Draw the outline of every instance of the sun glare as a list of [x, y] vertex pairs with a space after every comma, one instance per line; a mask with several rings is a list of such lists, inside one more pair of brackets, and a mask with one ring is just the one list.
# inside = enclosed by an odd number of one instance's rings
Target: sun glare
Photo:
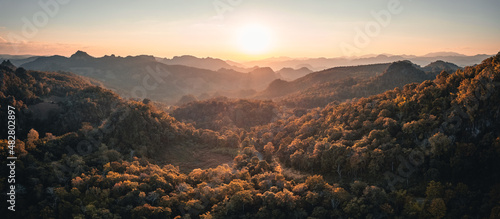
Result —
[[238, 45], [242, 51], [248, 54], [261, 54], [269, 50], [271, 42], [271, 36], [270, 31], [266, 28], [262, 26], [258, 25], [250, 25], [242, 27], [239, 31], [238, 36]]

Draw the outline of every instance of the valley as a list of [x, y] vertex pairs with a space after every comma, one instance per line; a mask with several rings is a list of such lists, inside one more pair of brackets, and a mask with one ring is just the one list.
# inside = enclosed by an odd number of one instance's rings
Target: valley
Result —
[[[5, 60], [0, 66], [2, 83], [0, 95], [2, 106], [11, 105], [18, 109], [19, 127], [15, 150], [21, 164], [16, 171], [20, 186], [27, 190], [18, 194], [18, 203], [29, 207], [33, 213], [59, 217], [75, 217], [103, 215], [128, 218], [143, 215], [160, 218], [177, 216], [201, 218], [252, 217], [271, 218], [285, 216], [344, 217], [432, 217], [443, 213], [452, 217], [463, 215], [491, 215], [499, 209], [496, 198], [499, 176], [494, 169], [499, 166], [500, 138], [497, 133], [499, 112], [500, 55], [494, 56], [473, 67], [461, 68], [454, 64], [440, 61], [421, 67], [409, 61], [335, 68], [314, 72], [290, 81], [283, 80], [271, 69], [259, 68], [246, 73], [213, 71], [184, 66], [159, 64], [152, 58], [143, 56], [123, 58], [112, 57], [96, 58], [78, 52], [69, 58], [61, 57], [42, 58], [18, 67]], [[135, 74], [149, 75], [139, 70], [152, 64], [168, 70], [158, 75], [167, 84], [151, 90], [146, 98], [129, 98], [121, 92], [137, 85]], [[252, 88], [256, 91], [242, 99], [235, 97], [222, 97], [224, 85], [227, 89]], [[169, 105], [183, 95], [192, 95], [177, 105]], [[6, 156], [7, 141], [1, 140], [1, 153]], [[472, 199], [480, 200], [466, 208], [463, 204]], [[108, 70], [120, 75], [109, 81]], [[200, 97], [201, 92], [221, 95]], [[85, 73], [77, 69], [100, 69]], [[195, 80], [207, 87], [195, 87]], [[208, 81], [218, 77], [212, 86]], [[177, 91], [168, 85], [175, 84]]]

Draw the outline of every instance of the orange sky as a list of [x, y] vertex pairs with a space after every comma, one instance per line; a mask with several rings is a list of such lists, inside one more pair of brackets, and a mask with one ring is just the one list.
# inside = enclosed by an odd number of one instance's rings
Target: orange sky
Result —
[[[362, 4], [351, 1], [319, 1], [315, 2], [274, 0], [270, 1], [237, 1], [217, 0], [213, 1], [193, 0], [188, 3], [172, 0], [131, 1], [67, 1], [60, 0], [26, 1], [5, 0], [0, 3], [0, 54], [64, 55], [68, 56], [78, 50], [83, 50], [94, 56], [101, 56], [113, 54], [122, 56], [146, 54], [161, 57], [168, 57], [187, 54], [202, 57], [214, 57], [239, 61], [285, 56], [290, 57], [324, 57], [357, 56], [386, 53], [423, 55], [431, 52], [450, 51], [471, 55], [480, 54], [496, 54], [500, 49], [499, 13], [500, 1], [444, 1], [374, 0]], [[256, 26], [260, 28], [255, 32], [248, 31]]]

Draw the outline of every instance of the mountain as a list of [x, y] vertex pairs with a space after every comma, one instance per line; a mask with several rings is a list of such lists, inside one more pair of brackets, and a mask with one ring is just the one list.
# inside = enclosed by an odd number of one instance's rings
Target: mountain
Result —
[[157, 58], [157, 61], [169, 65], [181, 65], [198, 68], [202, 69], [206, 69], [214, 71], [221, 69], [232, 69], [236, 71], [246, 73], [250, 70], [243, 67], [239, 64], [235, 62], [230, 62], [230, 64], [226, 61], [219, 59], [209, 57], [205, 58], [199, 58], [194, 56], [188, 55], [182, 56], [175, 56], [171, 59], [165, 58]]
[[[416, 65], [409, 61], [405, 60], [406, 61], [400, 61], [392, 63], [384, 72], [384, 73], [379, 76], [374, 80], [380, 80], [388, 82], [393, 82], [396, 84], [400, 84], [405, 85], [409, 83], [416, 82], [423, 79], [428, 78], [425, 73], [421, 70]], [[436, 76], [433, 75], [432, 79]]]
[[0, 66], [6, 67], [12, 69], [16, 69], [16, 66], [11, 63], [10, 60], [4, 60], [4, 62], [3, 60], [1, 64], [0, 62]]
[[[436, 61], [422, 68], [410, 61], [405, 61], [399, 61], [389, 64], [382, 64], [362, 66], [346, 67], [341, 67], [310, 74], [306, 76], [290, 82], [279, 80], [274, 81], [263, 91], [258, 93], [253, 97], [266, 99], [267, 98], [279, 100], [283, 104], [289, 107], [300, 108], [306, 108], [323, 107], [332, 102], [338, 101], [342, 102], [354, 98], [366, 97], [384, 92], [410, 83], [421, 82], [432, 79], [442, 71], [453, 72], [461, 68], [452, 63], [441, 61]], [[366, 72], [363, 73], [363, 67]]]
[[492, 56], [490, 55], [485, 55], [463, 56], [459, 56], [454, 55], [450, 56], [446, 56], [424, 57], [418, 57], [410, 60], [415, 63], [419, 65], [424, 66], [435, 61], [436, 60], [441, 60], [446, 62], [450, 62], [462, 67], [469, 66], [473, 66], [480, 63], [485, 59], [486, 59]]
[[0, 54], [0, 61], [10, 60], [15, 66], [19, 66], [25, 63], [33, 61], [41, 56], [23, 55], [14, 55]]
[[314, 72], [306, 67], [303, 67], [298, 69], [288, 68], [283, 68], [275, 73], [279, 74], [284, 80], [290, 81], [298, 78], [302, 77], [308, 74]]
[[456, 56], [465, 57], [466, 55], [454, 52], [435, 52], [433, 53], [429, 53], [425, 55], [422, 56], [425, 57], [435, 57], [452, 56]]
[[70, 59], [75, 59], [81, 61], [86, 61], [91, 59], [94, 58], [87, 53], [83, 51], [78, 50], [76, 53], [70, 56]]
[[315, 85], [328, 82], [339, 81], [350, 77], [369, 78], [377, 75], [382, 73], [390, 64], [388, 63], [386, 64], [379, 64], [360, 66], [342, 67], [338, 67], [317, 72], [311, 73], [305, 76], [289, 82], [278, 79], [272, 82], [265, 90], [260, 92], [255, 95], [256, 98], [275, 98], [287, 95], [293, 93], [303, 91]]
[[346, 59], [342, 58], [334, 59], [318, 58], [308, 59], [310, 58], [297, 59], [285, 57], [280, 57], [278, 58], [272, 58], [266, 59], [247, 62], [241, 63], [247, 66], [266, 66], [271, 68], [275, 70], [286, 68], [290, 68], [299, 69], [303, 67], [306, 67], [314, 71], [318, 71], [322, 70], [336, 66], [346, 66], [341, 64], [346, 63]]
[[[101, 120], [111, 113], [111, 102], [116, 100], [117, 107], [120, 103], [117, 95], [97, 87], [93, 80], [70, 73], [52, 73], [26, 70], [23, 68], [7, 67], [3, 64], [0, 66], [2, 82], [0, 92], [0, 96], [3, 106], [11, 105], [18, 109], [18, 124], [20, 128], [17, 133], [19, 137], [25, 136], [29, 130], [28, 127], [38, 130], [43, 134], [48, 133], [59, 135], [69, 132], [77, 131], [85, 123], [96, 126], [100, 124]], [[96, 95], [92, 102], [86, 102], [84, 99], [89, 96]], [[7, 138], [3, 133], [1, 139]]]
[[31, 55], [14, 55], [4, 54], [0, 54], [0, 59], [24, 59], [32, 57], [36, 57], [35, 56]]
[[[369, 89], [373, 91], [367, 93], [369, 94], [364, 95], [365, 97], [391, 90], [397, 87], [401, 88], [407, 84], [416, 83], [420, 83], [426, 80], [433, 80], [437, 75], [437, 73], [427, 73], [421, 70], [420, 67], [416, 65], [409, 61], [399, 61], [391, 64], [382, 74], [371, 79], [364, 83], [364, 89]], [[353, 88], [353, 90], [357, 90], [357, 88]]]
[[419, 83], [427, 80], [431, 80], [435, 78], [438, 73], [427, 73], [423, 71], [417, 66], [409, 61], [399, 61], [390, 64], [384, 72], [370, 78], [356, 78], [351, 77], [338, 81], [333, 81], [316, 84], [305, 90], [289, 94], [280, 99], [280, 103], [292, 108], [308, 108], [323, 107], [333, 102], [342, 102], [356, 98], [367, 97], [400, 87], [399, 88], [411, 83]]
[[262, 67], [264, 68], [257, 68], [248, 73], [248, 81], [247, 79], [248, 85], [245, 87], [254, 88], [257, 90], [262, 90], [266, 88], [269, 84], [271, 82], [278, 78], [282, 77], [281, 76], [274, 72], [271, 68], [267, 67]]
[[267, 59], [241, 63], [248, 66], [267, 66], [274, 69], [291, 68], [300, 68], [305, 66], [314, 71], [318, 71], [334, 67], [343, 66], [366, 65], [377, 63], [388, 63], [403, 60], [408, 60], [418, 65], [423, 66], [427, 65], [437, 60], [441, 60], [457, 64], [459, 66], [472, 66], [481, 63], [481, 61], [491, 56], [492, 55], [481, 55], [467, 56], [456, 53], [441, 52], [437, 53], [431, 53], [424, 56], [402, 55], [383, 54], [358, 57], [348, 57], [326, 58], [302, 58], [298, 59], [290, 58], [272, 59]]
[[129, 97], [142, 99], [146, 98], [171, 104], [175, 104], [182, 96], [190, 94], [197, 96], [205, 93], [212, 94], [219, 92], [237, 94], [242, 90], [255, 90], [262, 89], [278, 76], [269, 69], [256, 69], [249, 73], [214, 71], [180, 65], [167, 65], [156, 61], [155, 57], [146, 55], [138, 56], [118, 57], [113, 55], [99, 58], [93, 57], [82, 51], [79, 51], [69, 57], [57, 56], [45, 57], [41, 57], [31, 62], [23, 64], [22, 67], [29, 69], [47, 71], [66, 71], [93, 78], [102, 81], [105, 86], [114, 90], [124, 97]]
[[450, 72], [454, 72], [459, 69], [461, 69], [460, 67], [454, 64], [449, 62], [445, 62], [440, 60], [433, 62], [426, 66], [422, 68], [424, 71], [429, 72], [440, 73], [438, 72], [445, 71]]
[[[32, 142], [25, 144], [17, 143], [16, 153], [25, 159], [39, 159], [35, 165], [40, 165], [44, 162], [56, 162], [67, 159], [80, 159], [88, 155], [94, 157], [91, 162], [90, 156], [85, 158], [88, 165], [103, 165], [111, 161], [130, 158], [134, 156], [167, 161], [185, 167], [197, 168], [206, 165], [216, 165], [231, 161], [233, 157], [212, 151], [214, 144], [210, 140], [218, 138], [216, 133], [202, 130], [195, 130], [192, 126], [179, 122], [165, 112], [158, 110], [152, 103], [123, 100], [115, 92], [93, 85], [90, 79], [70, 73], [61, 73], [34, 71], [21, 68], [11, 68], [1, 64], [0, 69], [1, 86], [0, 93], [0, 104], [6, 111], [8, 104], [16, 109], [16, 137], [23, 140], [35, 132], [43, 141], [38, 142], [35, 148]], [[85, 170], [76, 168], [62, 174], [62, 178], [58, 178], [52, 173], [46, 173], [56, 170], [49, 166], [45, 166], [42, 172], [28, 176], [42, 178], [40, 174], [45, 173], [49, 177], [44, 179], [47, 186], [55, 182], [71, 179], [73, 173]], [[222, 158], [218, 162], [194, 155], [188, 151], [194, 149]], [[26, 187], [31, 191], [35, 186], [32, 181], [27, 179], [17, 185]], [[221, 139], [216, 142], [219, 149], [229, 143]], [[0, 140], [0, 153], [6, 153], [3, 140]], [[0, 134], [0, 139], [7, 139], [7, 132]], [[7, 124], [7, 117], [1, 117], [0, 121]], [[78, 54], [79, 58], [89, 58], [82, 54]], [[28, 169], [20, 169], [26, 173], [33, 171]], [[182, 158], [174, 156], [174, 150], [177, 155], [182, 155]], [[85, 151], [81, 151], [81, 147], [85, 147]]]

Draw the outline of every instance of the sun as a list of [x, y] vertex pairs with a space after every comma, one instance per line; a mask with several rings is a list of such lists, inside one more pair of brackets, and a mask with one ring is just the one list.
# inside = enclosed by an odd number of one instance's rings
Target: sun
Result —
[[246, 53], [254, 55], [259, 54], [265, 53], [270, 49], [271, 43], [271, 33], [269, 29], [263, 26], [254, 24], [252, 25], [248, 25], [241, 28], [238, 33], [238, 39], [237, 43], [241, 50]]

